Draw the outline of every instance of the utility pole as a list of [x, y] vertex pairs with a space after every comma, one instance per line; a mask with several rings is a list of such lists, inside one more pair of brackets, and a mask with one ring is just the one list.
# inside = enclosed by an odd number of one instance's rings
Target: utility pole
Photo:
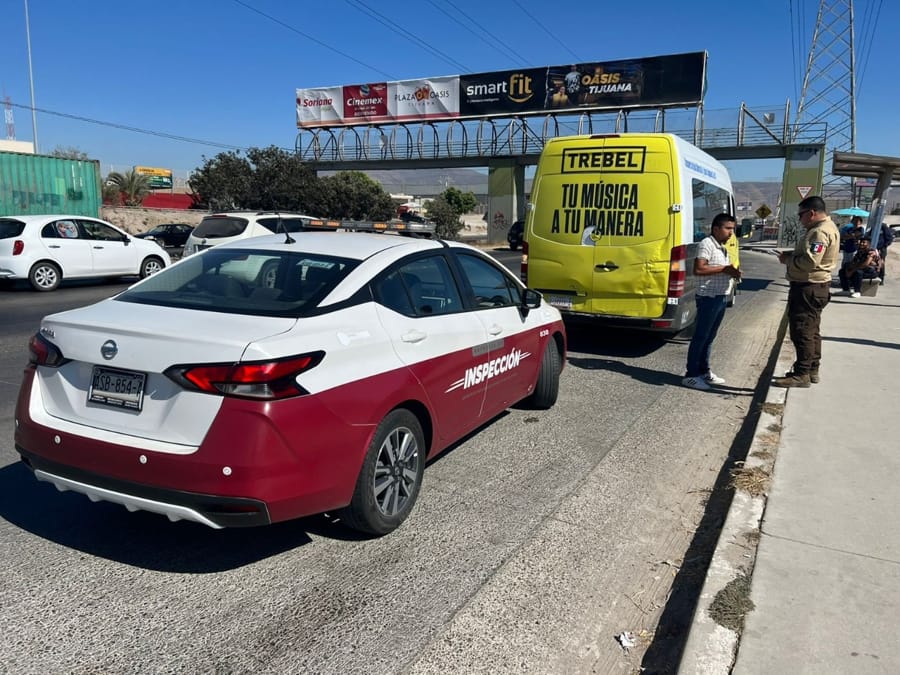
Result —
[[34, 152], [39, 153], [35, 103], [34, 84], [32, 68], [31, 43], [30, 36], [30, 25], [28, 5], [28, 0], [24, 0], [25, 12], [26, 33], [28, 62], [30, 89], [33, 132], [33, 138]]

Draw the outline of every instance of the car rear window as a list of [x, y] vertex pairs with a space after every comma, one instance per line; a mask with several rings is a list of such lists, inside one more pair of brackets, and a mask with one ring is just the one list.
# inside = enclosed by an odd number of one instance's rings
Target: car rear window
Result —
[[4, 219], [0, 221], [0, 239], [6, 239], [20, 236], [24, 230], [25, 223], [20, 221], [14, 220]]
[[194, 238], [208, 239], [232, 237], [237, 236], [243, 233], [247, 226], [249, 221], [245, 218], [222, 216], [205, 217], [198, 226], [194, 229], [193, 234]]
[[311, 312], [318, 304], [360, 261], [293, 250], [289, 252], [233, 249], [226, 250], [210, 249], [156, 274], [115, 298], [125, 302], [257, 316], [299, 317]]
[[272, 218], [262, 218], [258, 220], [260, 224], [269, 230], [274, 233], [283, 232], [298, 232], [303, 231], [306, 226], [306, 222], [304, 219], [295, 217], [284, 217], [280, 218], [274, 217]]

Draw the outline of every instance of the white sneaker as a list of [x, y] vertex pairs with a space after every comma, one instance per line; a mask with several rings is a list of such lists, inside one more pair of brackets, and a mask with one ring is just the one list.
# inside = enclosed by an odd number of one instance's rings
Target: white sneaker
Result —
[[703, 377], [706, 383], [712, 385], [723, 385], [727, 382], [725, 379], [717, 375], [711, 371], [708, 371]]
[[686, 377], [682, 379], [682, 385], [689, 388], [700, 390], [708, 390], [711, 388], [704, 379], [703, 377]]
[[857, 292], [853, 291], [855, 292], [850, 293], [849, 297], [854, 298], [858, 298], [862, 295], [858, 292]]

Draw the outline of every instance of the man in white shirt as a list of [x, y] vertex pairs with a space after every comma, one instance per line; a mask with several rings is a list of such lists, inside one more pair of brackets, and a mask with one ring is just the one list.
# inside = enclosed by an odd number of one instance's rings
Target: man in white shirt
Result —
[[726, 381], [711, 371], [709, 361], [712, 346], [725, 312], [731, 279], [740, 280], [741, 271], [732, 265], [727, 252], [723, 245], [734, 234], [735, 218], [729, 214], [721, 213], [714, 217], [711, 228], [711, 234], [701, 241], [694, 262], [693, 273], [699, 280], [696, 296], [697, 310], [693, 336], [688, 351], [686, 374], [682, 381], [683, 386], [706, 391], [712, 385], [722, 385]]

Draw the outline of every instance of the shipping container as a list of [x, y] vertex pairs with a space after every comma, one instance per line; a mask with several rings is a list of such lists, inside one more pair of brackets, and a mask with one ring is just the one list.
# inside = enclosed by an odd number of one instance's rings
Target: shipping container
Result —
[[10, 152], [0, 152], [0, 216], [57, 214], [80, 215], [97, 218], [102, 202], [99, 160], [77, 160], [41, 155]]

